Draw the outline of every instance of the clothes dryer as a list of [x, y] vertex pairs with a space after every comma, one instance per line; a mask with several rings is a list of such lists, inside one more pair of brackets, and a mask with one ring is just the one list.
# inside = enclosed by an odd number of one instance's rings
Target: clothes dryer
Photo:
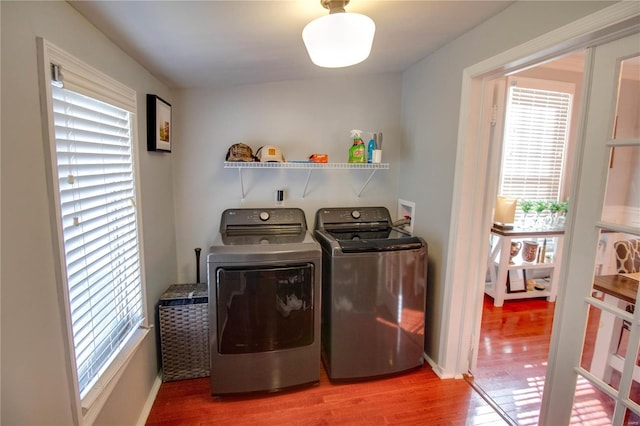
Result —
[[223, 212], [219, 234], [211, 248], [207, 258], [210, 330], [211, 376], [211, 394], [218, 395], [280, 390], [292, 387], [318, 383], [320, 371], [320, 325], [321, 249], [307, 229], [304, 211], [294, 208], [271, 209], [230, 209]]

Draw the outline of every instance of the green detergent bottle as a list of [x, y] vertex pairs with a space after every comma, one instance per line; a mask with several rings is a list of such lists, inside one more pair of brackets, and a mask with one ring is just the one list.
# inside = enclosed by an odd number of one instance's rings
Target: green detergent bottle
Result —
[[366, 156], [365, 151], [366, 151], [364, 143], [361, 137], [362, 130], [355, 129], [351, 131], [351, 138], [353, 139], [353, 143], [349, 150], [349, 163], [366, 163]]

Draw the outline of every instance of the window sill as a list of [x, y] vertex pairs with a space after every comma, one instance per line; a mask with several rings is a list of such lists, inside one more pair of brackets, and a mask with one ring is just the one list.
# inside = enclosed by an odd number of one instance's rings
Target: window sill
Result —
[[140, 326], [133, 334], [120, 353], [103, 374], [101, 378], [81, 401], [82, 414], [81, 423], [88, 425], [93, 424], [132, 358], [153, 326]]

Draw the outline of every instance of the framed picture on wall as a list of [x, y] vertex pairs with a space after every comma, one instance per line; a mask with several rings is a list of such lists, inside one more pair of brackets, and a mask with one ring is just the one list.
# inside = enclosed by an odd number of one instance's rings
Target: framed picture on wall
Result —
[[156, 95], [151, 94], [147, 94], [147, 129], [148, 151], [160, 151], [171, 152], [172, 144], [172, 122], [171, 105]]

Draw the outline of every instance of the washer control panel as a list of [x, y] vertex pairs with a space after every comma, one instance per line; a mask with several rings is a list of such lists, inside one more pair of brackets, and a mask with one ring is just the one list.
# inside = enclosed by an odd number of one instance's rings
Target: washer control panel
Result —
[[327, 229], [334, 228], [355, 227], [360, 229], [369, 227], [376, 228], [380, 228], [391, 227], [392, 223], [390, 213], [386, 207], [359, 207], [357, 208], [349, 207], [343, 208], [324, 208], [317, 211], [316, 216], [315, 229]]

